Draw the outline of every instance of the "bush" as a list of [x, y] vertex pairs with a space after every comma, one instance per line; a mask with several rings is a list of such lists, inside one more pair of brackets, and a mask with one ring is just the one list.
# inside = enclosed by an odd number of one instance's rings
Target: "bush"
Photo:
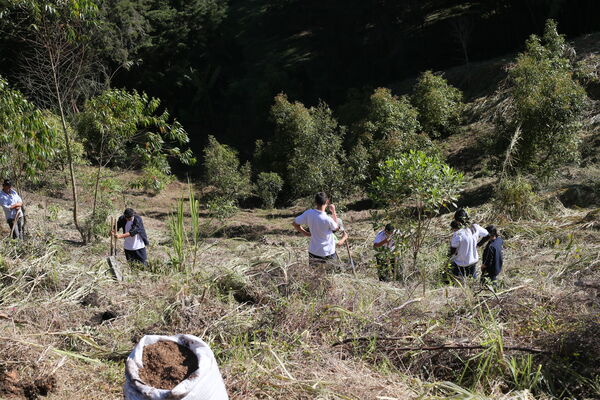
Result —
[[446, 80], [441, 76], [433, 74], [431, 71], [426, 71], [420, 75], [413, 90], [412, 101], [419, 112], [419, 121], [424, 131], [433, 137], [437, 137], [454, 133], [457, 131], [461, 123], [462, 117], [465, 107], [462, 101], [462, 92], [456, 88], [448, 84]]
[[347, 182], [344, 175], [345, 154], [342, 145], [345, 130], [337, 123], [330, 108], [323, 101], [316, 107], [307, 108], [299, 102], [290, 103], [285, 95], [281, 94], [275, 97], [275, 103], [271, 109], [271, 116], [275, 124], [275, 137], [273, 142], [265, 145], [260, 153], [273, 157], [270, 163], [272, 171], [276, 172], [283, 176], [290, 193], [297, 198], [314, 195], [315, 192], [324, 191], [333, 196], [348, 192]]
[[240, 162], [236, 151], [227, 145], [221, 144], [212, 136], [209, 136], [209, 144], [203, 149], [204, 157], [204, 175], [206, 184], [214, 188], [213, 196], [217, 198], [224, 198], [237, 204], [238, 201], [248, 197], [252, 193], [251, 174], [251, 170], [249, 162], [240, 167]]
[[366, 118], [358, 125], [362, 133], [358, 136], [362, 137], [370, 155], [367, 172], [367, 182], [373, 181], [378, 175], [378, 165], [385, 160], [396, 157], [411, 150], [420, 150], [429, 152], [433, 148], [433, 144], [426, 136], [418, 134], [420, 127], [418, 119], [418, 112], [410, 103], [406, 96], [400, 97], [394, 96], [388, 88], [377, 88], [370, 97], [367, 109]]
[[517, 176], [511, 179], [507, 178], [501, 180], [498, 185], [495, 192], [495, 202], [496, 208], [507, 216], [512, 219], [529, 218], [534, 218], [540, 215], [540, 198], [535, 194], [531, 185], [526, 179], [520, 176]]
[[258, 195], [261, 199], [265, 208], [270, 209], [274, 207], [277, 197], [283, 186], [283, 181], [281, 177], [277, 174], [272, 172], [266, 173], [259, 173], [256, 185], [256, 190]]
[[525, 52], [519, 55], [515, 64], [509, 72], [511, 108], [507, 118], [503, 123], [503, 145], [508, 149], [507, 160], [513, 160], [512, 163], [505, 162], [505, 167], [512, 166], [515, 171], [531, 172], [542, 178], [547, 178], [556, 171], [557, 167], [577, 160], [579, 156], [579, 133], [581, 129], [584, 109], [587, 98], [584, 88], [574, 79], [573, 73], [574, 67], [569, 58], [569, 48], [563, 36], [558, 34], [555, 21], [548, 20], [542, 40], [534, 34], [527, 40]]
[[140, 189], [148, 193], [157, 194], [161, 192], [169, 183], [173, 182], [174, 178], [172, 175], [166, 174], [162, 170], [151, 165], [146, 165], [142, 170], [142, 177], [132, 183], [131, 185], [133, 188]]

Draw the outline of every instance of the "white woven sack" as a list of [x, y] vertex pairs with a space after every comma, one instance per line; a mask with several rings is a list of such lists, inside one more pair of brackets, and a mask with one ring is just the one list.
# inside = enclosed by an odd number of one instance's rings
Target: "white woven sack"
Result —
[[[214, 356], [209, 346], [196, 336], [188, 335], [163, 336], [159, 335], [148, 335], [143, 337], [130, 354], [126, 362], [126, 381], [124, 387], [124, 396], [126, 400], [228, 400], [228, 395]], [[153, 344], [159, 341], [172, 341], [190, 349], [198, 357], [198, 370], [171, 390], [160, 389], [151, 387], [144, 384], [139, 377], [139, 370], [143, 367], [142, 356], [144, 347]]]

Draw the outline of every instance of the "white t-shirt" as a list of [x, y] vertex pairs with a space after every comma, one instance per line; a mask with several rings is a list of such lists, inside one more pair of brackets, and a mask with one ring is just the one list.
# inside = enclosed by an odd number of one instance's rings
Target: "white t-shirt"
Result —
[[338, 225], [324, 211], [322, 212], [314, 209], [310, 209], [294, 219], [295, 223], [299, 225], [308, 225], [311, 235], [309, 247], [309, 253], [317, 256], [324, 257], [334, 254], [336, 252], [335, 245], [335, 240], [333, 232], [338, 229]]
[[[127, 250], [138, 250], [145, 247], [145, 245], [139, 233], [135, 235], [124, 238], [124, 248]], [[133, 223], [133, 219], [130, 221], [126, 221], [125, 228], [125, 232], [129, 232]]]
[[[377, 233], [375, 238], [374, 240], [374, 244], [377, 244], [381, 242], [387, 238], [387, 236], [385, 230], [381, 230], [381, 231]], [[393, 251], [395, 247], [395, 243], [393, 239], [387, 243], [382, 246], [382, 247], [386, 247], [391, 251]]]
[[451, 241], [451, 247], [457, 248], [456, 254], [453, 260], [454, 263], [459, 266], [468, 266], [478, 262], [477, 244], [480, 238], [488, 236], [488, 231], [476, 224], [472, 224], [471, 226], [460, 229], [453, 234]]
[[7, 193], [0, 189], [0, 205], [3, 207], [6, 219], [15, 219], [18, 212], [21, 211], [14, 208], [10, 208], [13, 204], [22, 202], [22, 200], [15, 190], [11, 189], [9, 193]]

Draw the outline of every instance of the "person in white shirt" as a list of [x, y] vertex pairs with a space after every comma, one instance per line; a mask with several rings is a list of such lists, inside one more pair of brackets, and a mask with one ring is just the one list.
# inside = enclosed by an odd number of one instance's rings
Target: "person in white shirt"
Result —
[[12, 189], [12, 183], [7, 179], [5, 179], [2, 186], [2, 191], [0, 191], [0, 204], [4, 211], [7, 222], [11, 230], [12, 238], [17, 239], [23, 239], [23, 214], [22, 209], [23, 203], [21, 198], [16, 191]]
[[396, 278], [397, 272], [397, 258], [394, 252], [395, 248], [394, 234], [395, 230], [394, 226], [391, 224], [387, 224], [384, 229], [380, 230], [376, 235], [373, 244], [376, 251], [376, 257], [378, 276], [381, 281], [385, 281]]
[[469, 277], [476, 277], [476, 266], [479, 259], [477, 249], [477, 245], [480, 239], [489, 235], [488, 231], [476, 224], [470, 224], [468, 215], [464, 209], [459, 209], [454, 216], [455, 221], [462, 227], [454, 233], [451, 240], [452, 270], [453, 275], [460, 278]]
[[[124, 239], [124, 247], [126, 259], [130, 263], [140, 263], [147, 266], [147, 256], [146, 247], [149, 243], [145, 230], [141, 216], [135, 214], [134, 210], [130, 208], [127, 208], [117, 222], [116, 231], [114, 230], [110, 233], [115, 237], [119, 239]], [[118, 229], [122, 229], [124, 233], [122, 234], [117, 233]]]
[[[315, 208], [307, 210], [302, 214], [294, 219], [292, 224], [296, 230], [305, 236], [311, 237], [308, 250], [309, 256], [309, 265], [313, 266], [326, 263], [331, 260], [337, 260], [336, 247], [334, 232], [339, 230], [335, 205], [331, 204], [327, 196], [324, 192], [320, 192], [315, 195]], [[327, 207], [331, 212], [331, 217], [326, 214]], [[306, 224], [309, 228], [309, 232], [302, 226]]]

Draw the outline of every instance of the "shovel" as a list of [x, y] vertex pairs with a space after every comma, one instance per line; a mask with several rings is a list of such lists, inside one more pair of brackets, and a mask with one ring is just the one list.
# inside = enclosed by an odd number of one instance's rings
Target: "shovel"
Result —
[[348, 254], [352, 269], [354, 277], [356, 277], [356, 270], [354, 262], [352, 257], [351, 256], [349, 245], [347, 239], [345, 243]]
[[106, 260], [110, 268], [112, 273], [117, 281], [122, 281], [122, 274], [116, 257], [117, 255], [117, 238], [112, 235], [113, 229], [116, 233], [116, 219], [111, 216], [110, 221], [111, 226], [110, 245], [110, 251], [109, 255]]

